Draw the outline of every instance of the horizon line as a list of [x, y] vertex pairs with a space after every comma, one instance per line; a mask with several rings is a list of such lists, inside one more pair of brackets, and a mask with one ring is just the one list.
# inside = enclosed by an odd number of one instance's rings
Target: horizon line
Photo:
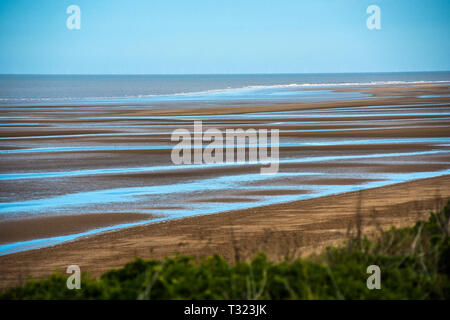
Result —
[[384, 71], [350, 72], [287, 72], [263, 73], [265, 72], [257, 73], [0, 73], [0, 76], [185, 76], [183, 75], [189, 76], [220, 75], [313, 75], [336, 74], [387, 74], [410, 73], [450, 73], [450, 70], [433, 70], [431, 71]]

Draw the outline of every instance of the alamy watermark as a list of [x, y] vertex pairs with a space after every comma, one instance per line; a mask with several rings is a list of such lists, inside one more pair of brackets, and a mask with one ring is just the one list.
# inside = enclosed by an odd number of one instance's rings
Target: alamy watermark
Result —
[[71, 5], [67, 7], [66, 12], [66, 13], [71, 15], [66, 19], [66, 25], [69, 30], [80, 30], [81, 28], [81, 10], [79, 6], [77, 5]]
[[71, 265], [67, 267], [66, 273], [72, 274], [68, 278], [66, 282], [66, 285], [69, 290], [77, 289], [81, 289], [81, 271], [79, 266], [77, 265]]
[[[371, 15], [366, 19], [366, 25], [369, 30], [381, 30], [381, 10], [379, 6], [374, 4], [367, 6], [366, 13]], [[67, 7], [66, 13], [71, 15], [66, 19], [66, 25], [69, 30], [81, 30], [81, 10], [79, 6], [72, 4]]]
[[[218, 164], [245, 163], [256, 164], [260, 163], [264, 166], [260, 169], [260, 174], [274, 174], [278, 172], [279, 166], [279, 129], [270, 129], [270, 136], [267, 129], [225, 129], [225, 133], [216, 128], [209, 128], [203, 132], [202, 121], [194, 121], [194, 129], [193, 133], [186, 129], [177, 129], [172, 132], [171, 141], [178, 141], [178, 144], [172, 149], [171, 156], [172, 162], [177, 165], [186, 164]], [[205, 147], [202, 142], [208, 142]]]
[[379, 6], [375, 5], [371, 5], [367, 7], [366, 13], [371, 15], [367, 18], [366, 23], [366, 25], [369, 30], [380, 30], [381, 28], [381, 10]]
[[367, 278], [366, 285], [369, 290], [377, 289], [381, 289], [381, 270], [379, 266], [377, 265], [371, 265], [367, 267], [367, 274], [372, 274]]

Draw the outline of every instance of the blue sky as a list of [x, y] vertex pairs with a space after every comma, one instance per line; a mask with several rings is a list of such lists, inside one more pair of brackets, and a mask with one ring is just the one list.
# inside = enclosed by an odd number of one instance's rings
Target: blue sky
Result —
[[[167, 0], [69, 0], [0, 0], [0, 73], [106, 74], [213, 73], [290, 73], [345, 72], [424, 71], [450, 70], [450, 0], [311, 0], [307, 1], [297, 0], [220, 0], [189, 1]], [[381, 30], [368, 30], [366, 26], [367, 15], [366, 8], [373, 3], [381, 8]], [[70, 30], [66, 28], [67, 8], [72, 3], [81, 8], [81, 30]]]

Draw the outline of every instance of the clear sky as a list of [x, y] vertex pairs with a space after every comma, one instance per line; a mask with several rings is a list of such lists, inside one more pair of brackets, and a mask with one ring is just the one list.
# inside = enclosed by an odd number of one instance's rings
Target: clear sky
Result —
[[[444, 0], [251, 0], [60, 0], [0, 0], [0, 73], [112, 74], [183, 73], [287, 73], [344, 72], [424, 71], [450, 70], [450, 0]], [[381, 30], [370, 30], [366, 27], [367, 7], [373, 3], [381, 8]], [[81, 30], [70, 30], [66, 27], [67, 7], [74, 4], [81, 8]]]

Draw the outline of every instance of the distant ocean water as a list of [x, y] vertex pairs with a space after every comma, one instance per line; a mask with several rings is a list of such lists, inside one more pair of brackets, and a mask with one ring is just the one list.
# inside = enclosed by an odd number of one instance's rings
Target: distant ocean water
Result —
[[[409, 73], [373, 73], [341, 74], [266, 74], [244, 75], [0, 75], [0, 105], [4, 106], [23, 105], [47, 105], [58, 104], [71, 105], [92, 103], [109, 104], [134, 103], [153, 104], [163, 103], [222, 102], [239, 101], [249, 103], [256, 101], [279, 102], [301, 100], [327, 100], [358, 97], [354, 94], [337, 94], [325, 89], [337, 86], [347, 86], [362, 85], [369, 86], [387, 84], [437, 82], [450, 81], [450, 72], [413, 72]], [[313, 90], [321, 87], [321, 91]]]

